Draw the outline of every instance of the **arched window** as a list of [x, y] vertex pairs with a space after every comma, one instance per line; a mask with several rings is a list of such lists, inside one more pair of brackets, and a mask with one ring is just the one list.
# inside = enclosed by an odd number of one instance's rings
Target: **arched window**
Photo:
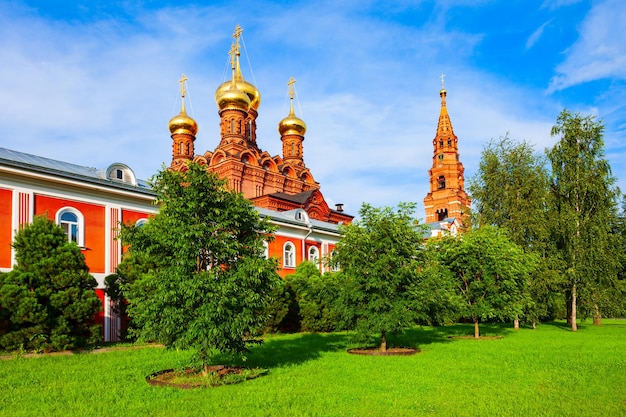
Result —
[[330, 261], [331, 266], [331, 270], [332, 272], [336, 272], [340, 270], [340, 266], [335, 262], [333, 260], [334, 257], [336, 252], [335, 249], [333, 249], [330, 254], [330, 258], [331, 262]]
[[263, 256], [265, 259], [269, 259], [269, 244], [265, 239], [263, 242], [264, 249], [263, 250]]
[[319, 262], [319, 250], [316, 246], [312, 246], [309, 248], [308, 255], [308, 259], [309, 261], [314, 263], [317, 265]]
[[137, 220], [135, 224], [137, 228], [145, 225], [148, 221], [148, 219], [144, 218]]
[[284, 245], [283, 252], [283, 265], [284, 267], [293, 268], [295, 267], [295, 249], [294, 245], [290, 242], [288, 242]]
[[438, 188], [441, 189], [445, 189], [446, 187], [445, 178], [444, 176], [440, 176], [438, 179]]
[[56, 223], [61, 226], [67, 237], [69, 242], [74, 242], [79, 246], [84, 247], [84, 219], [80, 211], [70, 207], [66, 207], [58, 211], [56, 215]]

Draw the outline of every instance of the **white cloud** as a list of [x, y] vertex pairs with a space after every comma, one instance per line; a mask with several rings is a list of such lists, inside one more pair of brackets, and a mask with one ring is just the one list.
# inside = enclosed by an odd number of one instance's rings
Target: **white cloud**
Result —
[[527, 40], [526, 45], [525, 44], [526, 50], [527, 50], [531, 49], [535, 44], [542, 36], [546, 27], [550, 24], [552, 20], [547, 20], [549, 21], [544, 22], [541, 26], [532, 33]]
[[566, 59], [557, 67], [548, 89], [549, 93], [587, 82], [607, 78], [613, 78], [626, 79], [626, 32], [623, 28], [626, 21], [626, 4], [620, 0], [610, 0], [594, 4], [581, 26], [579, 39], [566, 51]]

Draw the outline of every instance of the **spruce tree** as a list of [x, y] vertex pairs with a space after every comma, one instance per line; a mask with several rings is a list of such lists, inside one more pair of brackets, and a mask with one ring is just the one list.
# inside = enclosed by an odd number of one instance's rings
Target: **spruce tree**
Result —
[[82, 346], [100, 336], [98, 327], [94, 325], [94, 317], [102, 306], [94, 291], [97, 284], [95, 280], [89, 273], [84, 257], [79, 248], [74, 242], [69, 242], [62, 229], [44, 216], [36, 216], [32, 224], [26, 226], [17, 233], [13, 244], [17, 263], [11, 271], [0, 276], [0, 310], [3, 316], [4, 328], [0, 328], [0, 347], [9, 350], [21, 348], [46, 351], [71, 349]]

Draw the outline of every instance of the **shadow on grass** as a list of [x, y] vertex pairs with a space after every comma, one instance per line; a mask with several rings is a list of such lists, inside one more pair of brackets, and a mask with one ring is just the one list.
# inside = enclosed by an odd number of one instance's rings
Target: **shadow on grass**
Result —
[[323, 352], [332, 352], [346, 350], [350, 343], [350, 335], [346, 333], [304, 333], [295, 335], [285, 335], [285, 337], [271, 337], [265, 340], [264, 343], [251, 349], [251, 353], [247, 357], [246, 366], [258, 366], [268, 368], [280, 367], [299, 364], [312, 360], [318, 359]]
[[[350, 348], [363, 346], [353, 342], [353, 334], [349, 332], [339, 332], [335, 333], [307, 333], [272, 336], [266, 339], [263, 344], [252, 348], [245, 362], [236, 361], [239, 366], [273, 368], [295, 365], [318, 359], [324, 352], [336, 352], [345, 351]], [[447, 343], [454, 342], [454, 336], [472, 336], [474, 329], [473, 324], [456, 324], [447, 326], [434, 327], [426, 326], [408, 329], [400, 334], [389, 334], [388, 339], [388, 347], [408, 347], [419, 348], [425, 345], [436, 343]], [[514, 331], [509, 324], [480, 324], [481, 335], [488, 336], [504, 336]]]

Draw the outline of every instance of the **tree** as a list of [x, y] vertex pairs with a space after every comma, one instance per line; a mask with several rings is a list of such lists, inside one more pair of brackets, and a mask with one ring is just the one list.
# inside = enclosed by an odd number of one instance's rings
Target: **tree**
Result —
[[554, 210], [552, 218], [554, 227], [552, 233], [560, 256], [566, 266], [564, 277], [566, 281], [569, 304], [568, 320], [573, 331], [577, 330], [577, 310], [579, 306], [584, 308], [583, 313], [594, 310], [599, 315], [599, 301], [600, 293], [617, 273], [620, 267], [619, 245], [614, 245], [614, 235], [611, 229], [616, 208], [617, 191], [614, 186], [615, 180], [611, 173], [610, 165], [604, 156], [603, 132], [604, 126], [592, 116], [583, 116], [563, 109], [551, 131], [553, 136], [559, 136], [559, 141], [546, 152], [552, 168], [550, 181]]
[[417, 311], [409, 289], [416, 280], [419, 267], [423, 264], [422, 242], [425, 234], [423, 229], [412, 216], [416, 205], [412, 203], [400, 203], [395, 211], [391, 207], [376, 208], [364, 203], [359, 211], [359, 220], [342, 227], [343, 238], [337, 244], [333, 260], [344, 271], [346, 296], [345, 307], [355, 320], [357, 333], [363, 340], [375, 333], [380, 334], [380, 351], [387, 351], [387, 334], [404, 330], [408, 326], [413, 325], [421, 312]]
[[276, 272], [276, 260], [263, 258], [264, 242], [273, 229], [267, 219], [261, 219], [251, 203], [240, 194], [229, 190], [225, 182], [198, 164], [190, 163], [185, 173], [164, 169], [153, 178], [153, 186], [161, 206], [158, 214], [143, 226], [124, 225], [120, 231], [123, 244], [129, 245], [128, 254], [140, 260], [139, 264], [151, 264], [151, 268], [140, 267], [139, 277], [125, 285], [124, 291], [129, 303], [128, 312], [135, 322], [137, 336], [142, 340], [157, 340], [167, 347], [195, 350], [194, 359], [206, 369], [215, 353], [239, 355], [245, 353], [249, 344], [255, 342], [254, 335], [263, 330], [267, 317], [266, 311], [272, 292], [280, 279]]
[[13, 243], [17, 263], [11, 272], [0, 275], [0, 313], [5, 326], [0, 328], [0, 347], [10, 350], [21, 348], [49, 351], [70, 349], [82, 346], [100, 336], [98, 326], [94, 324], [95, 315], [100, 311], [101, 304], [94, 290], [97, 284], [96, 280], [89, 274], [84, 257], [79, 248], [74, 242], [69, 242], [62, 229], [44, 216], [36, 216], [31, 224], [19, 230]]
[[299, 329], [306, 332], [328, 332], [340, 330], [343, 324], [341, 312], [339, 306], [343, 280], [340, 273], [327, 273], [322, 276], [319, 267], [314, 263], [307, 260], [298, 265], [294, 274], [288, 275], [285, 279], [287, 285], [293, 294], [297, 306]]
[[527, 295], [528, 276], [534, 269], [536, 260], [534, 255], [526, 253], [508, 238], [506, 231], [487, 225], [478, 229], [474, 229], [458, 237], [450, 236], [432, 240], [428, 243], [435, 246], [435, 254], [443, 266], [448, 269], [456, 281], [456, 287], [464, 302], [462, 316], [472, 319], [474, 326], [474, 337], [480, 338], [479, 321], [487, 319], [497, 319], [502, 320], [511, 319], [520, 314]]
[[[530, 280], [529, 290], [533, 301], [525, 306], [524, 315], [534, 323], [546, 313], [553, 294], [558, 288], [558, 275], [552, 267], [558, 263], [549, 243], [550, 234], [549, 229], [550, 216], [548, 210], [549, 184], [545, 158], [537, 154], [531, 144], [525, 141], [513, 141], [508, 135], [497, 140], [491, 140], [482, 152], [479, 167], [468, 188], [472, 196], [474, 209], [473, 224], [478, 226], [489, 225], [507, 229], [509, 238], [527, 252], [533, 252], [540, 257], [541, 267], [536, 269]], [[515, 320], [515, 328], [519, 326], [518, 320]]]

